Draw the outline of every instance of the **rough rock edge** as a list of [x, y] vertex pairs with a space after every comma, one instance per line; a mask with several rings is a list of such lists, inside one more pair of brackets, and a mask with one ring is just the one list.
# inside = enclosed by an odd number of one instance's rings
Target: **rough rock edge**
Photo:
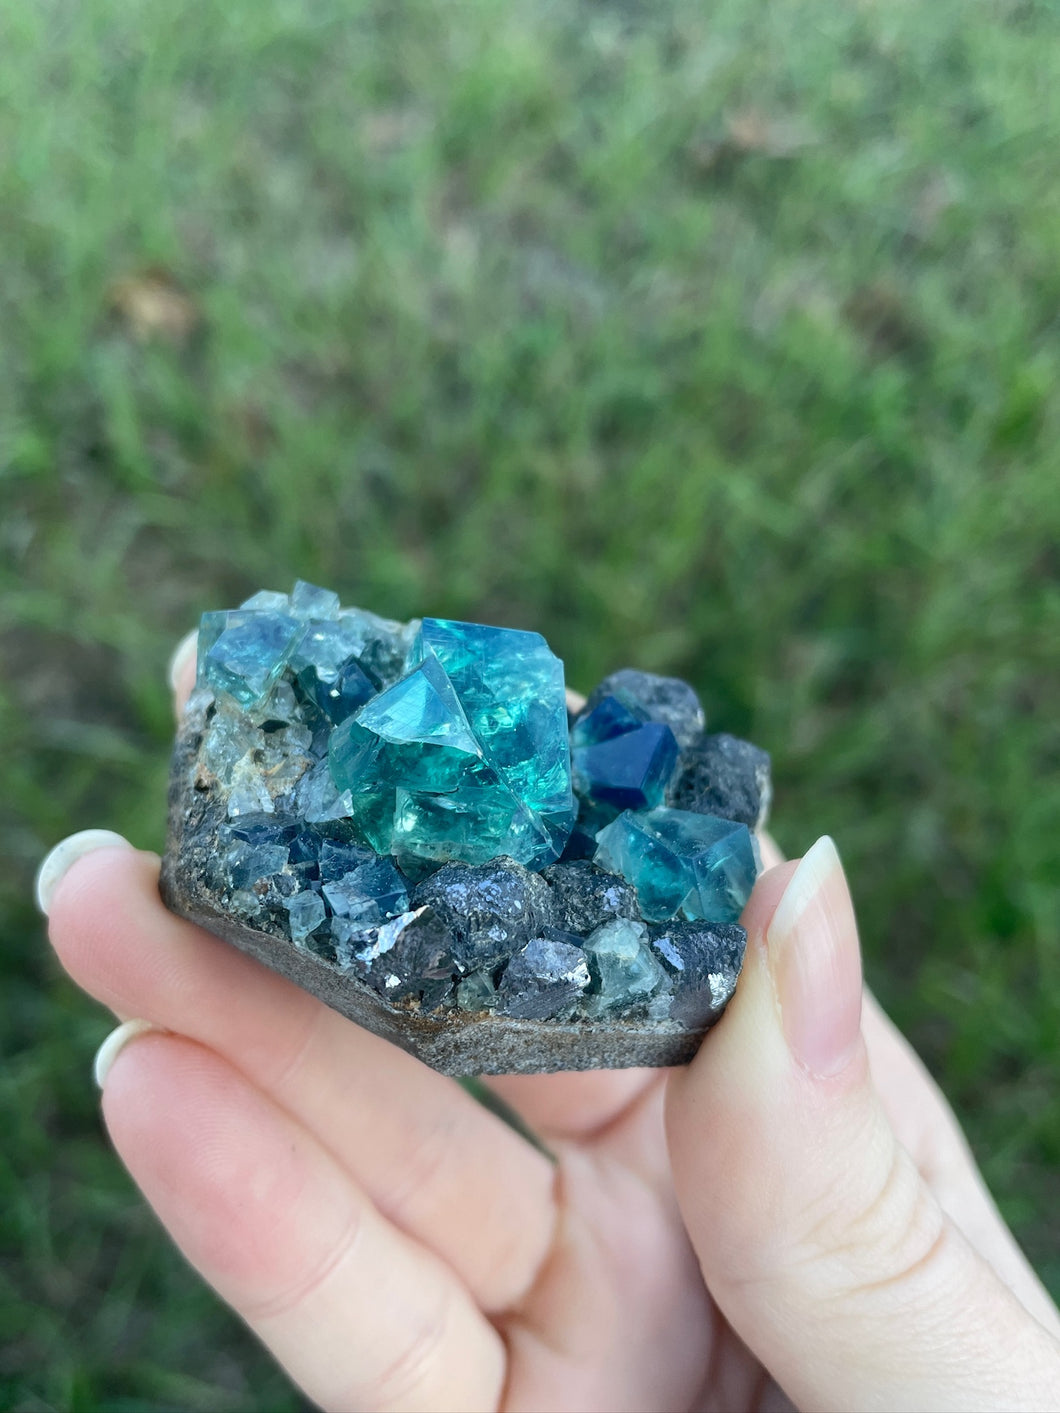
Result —
[[182, 846], [186, 819], [195, 801], [192, 774], [204, 726], [203, 709], [189, 708], [177, 732], [170, 774], [167, 842], [159, 887], [164, 905], [257, 959], [363, 1027], [403, 1048], [439, 1072], [454, 1076], [673, 1066], [691, 1062], [707, 1029], [688, 1031], [671, 1021], [651, 1023], [617, 1019], [609, 1023], [584, 1020], [576, 1022], [532, 1021], [452, 1010], [443, 1017], [423, 1016], [391, 1006], [357, 978], [283, 939], [249, 926], [218, 908], [200, 881], [189, 872]]

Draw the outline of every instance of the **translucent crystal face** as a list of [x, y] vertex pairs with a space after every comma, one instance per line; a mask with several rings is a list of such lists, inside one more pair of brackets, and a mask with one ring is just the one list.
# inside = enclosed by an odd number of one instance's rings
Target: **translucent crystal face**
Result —
[[427, 618], [412, 643], [405, 676], [370, 700], [332, 734], [329, 755], [335, 787], [351, 792], [352, 814], [375, 849], [406, 861], [479, 863], [503, 854], [538, 869], [558, 858], [575, 821], [562, 665], [538, 634]]

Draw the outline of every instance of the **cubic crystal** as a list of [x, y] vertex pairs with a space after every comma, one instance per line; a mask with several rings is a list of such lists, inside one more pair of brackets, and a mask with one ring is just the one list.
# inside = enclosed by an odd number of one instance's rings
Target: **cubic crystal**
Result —
[[628, 811], [599, 832], [595, 863], [622, 875], [635, 886], [641, 916], [650, 921], [664, 921], [679, 916], [692, 921], [736, 922], [746, 903], [761, 865], [757, 844], [746, 825], [713, 817], [661, 807], [641, 814]]
[[218, 691], [227, 693], [246, 708], [263, 701], [282, 672], [302, 629], [298, 619], [280, 613], [238, 609], [232, 613], [204, 613], [200, 627], [198, 647], [198, 679]]
[[302, 891], [291, 896], [287, 903], [287, 908], [292, 939], [297, 943], [305, 940], [318, 926], [324, 922], [327, 915], [324, 901], [318, 893], [311, 891]]
[[351, 791], [353, 815], [373, 848], [415, 868], [416, 862], [484, 862], [504, 853], [529, 866], [541, 867], [558, 857], [574, 822], [562, 666], [537, 634], [426, 619], [410, 653], [408, 674], [376, 696], [331, 734], [330, 768], [337, 789]]
[[333, 618], [337, 615], [340, 607], [340, 600], [337, 593], [298, 579], [290, 597], [290, 611], [299, 618], [321, 620]]
[[575, 789], [595, 802], [622, 810], [642, 810], [659, 806], [678, 759], [679, 747], [669, 726], [657, 723], [647, 723], [597, 743], [575, 748], [573, 752], [573, 774]]
[[616, 697], [608, 695], [601, 698], [591, 710], [587, 709], [575, 719], [570, 732], [571, 745], [575, 749], [599, 744], [634, 730], [648, 721], [647, 713], [635, 704], [626, 705]]
[[643, 922], [625, 918], [619, 918], [596, 929], [584, 943], [594, 977], [594, 993], [592, 1010], [598, 1013], [626, 1008], [651, 996], [666, 985], [666, 974], [651, 950], [648, 930]]
[[408, 886], [405, 880], [389, 859], [372, 856], [368, 861], [360, 863], [337, 879], [323, 883], [322, 892], [333, 914], [363, 925], [377, 924], [407, 911], [409, 906]]

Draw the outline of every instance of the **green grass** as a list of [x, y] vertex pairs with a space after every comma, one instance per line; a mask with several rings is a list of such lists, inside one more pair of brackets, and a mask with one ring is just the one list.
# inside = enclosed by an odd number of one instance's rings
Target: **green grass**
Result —
[[[623, 662], [690, 676], [718, 726], [753, 735], [775, 754], [777, 837], [790, 852], [833, 832], [856, 889], [870, 980], [946, 1087], [1004, 1211], [1050, 1285], [1060, 1295], [1060, 680], [1060, 339], [1060, 13], [1044, 0], [889, 0], [400, 4], [318, 0], [0, 1], [0, 797], [3, 1070], [0, 1076], [0, 1405], [21, 1408], [296, 1408], [281, 1378], [169, 1250], [102, 1137], [87, 1066], [107, 1019], [58, 975], [27, 897], [36, 859], [67, 830], [101, 824], [160, 847], [170, 717], [162, 670], [172, 641], [202, 611], [303, 574], [394, 617], [424, 611], [542, 628], [583, 686]], [[199, 323], [187, 337], [135, 338], [119, 283], [156, 268], [188, 294]]]

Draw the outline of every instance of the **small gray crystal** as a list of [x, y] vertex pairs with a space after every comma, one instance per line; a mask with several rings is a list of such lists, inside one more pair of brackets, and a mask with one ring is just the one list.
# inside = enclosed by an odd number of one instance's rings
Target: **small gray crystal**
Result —
[[689, 1027], [709, 1025], [718, 1018], [734, 991], [740, 972], [746, 947], [746, 931], [737, 924], [674, 921], [652, 926], [650, 930], [651, 945], [664, 962], [669, 971], [681, 980], [675, 987], [669, 1013], [671, 1018]]
[[552, 893], [553, 919], [556, 927], [584, 937], [604, 923], [619, 917], [633, 918], [637, 916], [636, 894], [633, 886], [620, 876], [598, 867], [587, 859], [576, 859], [557, 863], [543, 871], [542, 876], [548, 883]]
[[612, 696], [629, 708], [642, 714], [647, 720], [668, 725], [681, 748], [689, 746], [705, 731], [705, 716], [702, 705], [694, 689], [682, 680], [639, 671], [634, 669], [622, 669], [605, 678], [588, 697], [582, 716], [592, 711], [604, 697]]
[[667, 802], [676, 808], [703, 814], [710, 814], [746, 824], [750, 828], [762, 828], [767, 820], [772, 795], [770, 757], [767, 752], [749, 742], [725, 733], [708, 735], [684, 751], [680, 759], [667, 796]]
[[503, 1014], [518, 1018], [543, 1020], [554, 1017], [566, 1010], [588, 988], [591, 978], [587, 958], [576, 937], [551, 929], [547, 935], [533, 938], [512, 956], [505, 969], [497, 991], [498, 1008]]
[[552, 922], [552, 901], [549, 889], [541, 876], [506, 857], [484, 864], [451, 863], [440, 868], [417, 886], [412, 897], [412, 907], [429, 906], [447, 922], [454, 933], [456, 961], [464, 972], [498, 964]]

